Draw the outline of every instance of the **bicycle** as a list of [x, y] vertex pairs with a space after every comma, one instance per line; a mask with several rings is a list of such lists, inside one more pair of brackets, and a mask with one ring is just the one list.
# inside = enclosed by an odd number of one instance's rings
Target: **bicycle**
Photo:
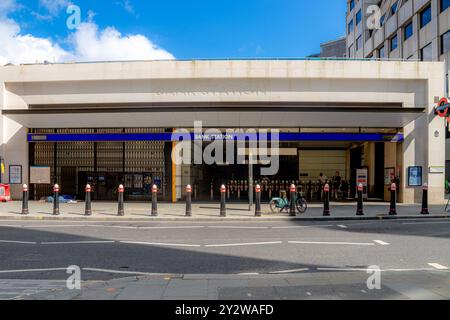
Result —
[[[270, 208], [273, 214], [274, 213], [282, 213], [285, 209], [288, 213], [290, 209], [290, 202], [287, 198], [285, 192], [282, 192], [283, 196], [284, 197], [275, 197], [271, 199], [270, 204]], [[303, 192], [298, 192], [296, 193], [295, 202], [295, 207], [297, 211], [301, 214], [305, 213], [307, 211], [308, 205]]]

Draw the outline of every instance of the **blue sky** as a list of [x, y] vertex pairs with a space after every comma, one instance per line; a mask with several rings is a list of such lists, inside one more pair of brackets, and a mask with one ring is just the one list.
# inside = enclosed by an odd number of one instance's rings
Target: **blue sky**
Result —
[[[33, 40], [46, 39], [50, 48], [58, 52], [51, 54], [54, 60], [62, 60], [65, 53], [71, 54], [76, 61], [78, 57], [82, 60], [101, 59], [102, 55], [75, 52], [86, 50], [85, 46], [104, 47], [111, 35], [104, 35], [103, 42], [99, 40], [105, 30], [114, 30], [113, 39], [122, 40], [134, 35], [144, 36], [154, 48], [158, 48], [179, 59], [200, 58], [279, 57], [302, 57], [319, 52], [319, 43], [332, 40], [345, 34], [345, 20], [346, 0], [318, 0], [314, 1], [296, 0], [169, 0], [162, 1], [142, 0], [1, 0], [9, 4], [2, 19], [13, 23], [21, 29], [8, 32], [11, 41], [26, 41], [22, 36], [31, 35]], [[66, 26], [66, 21], [69, 15], [65, 12], [70, 2], [80, 7], [82, 21], [88, 24], [83, 33], [79, 30], [69, 30]], [[118, 47], [133, 46], [140, 48], [139, 44], [122, 42]], [[4, 53], [0, 51], [0, 55], [12, 60], [13, 51]], [[144, 46], [143, 39], [134, 39]], [[105, 59], [114, 59], [106, 53]], [[3, 25], [0, 23], [0, 38]], [[117, 47], [111, 46], [110, 51]]]

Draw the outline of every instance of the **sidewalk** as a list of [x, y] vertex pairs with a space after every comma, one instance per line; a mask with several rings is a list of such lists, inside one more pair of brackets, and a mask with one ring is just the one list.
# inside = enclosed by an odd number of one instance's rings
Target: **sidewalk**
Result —
[[421, 205], [397, 205], [398, 216], [388, 216], [389, 203], [364, 203], [364, 216], [356, 216], [356, 203], [331, 203], [331, 217], [324, 217], [322, 204], [310, 204], [306, 213], [295, 217], [289, 217], [288, 213], [278, 214], [272, 214], [267, 204], [262, 204], [263, 217], [254, 217], [254, 207], [250, 212], [248, 204], [238, 203], [227, 203], [227, 217], [219, 217], [219, 203], [194, 203], [192, 207], [193, 217], [185, 217], [185, 203], [180, 202], [175, 204], [163, 203], [158, 203], [158, 217], [151, 217], [151, 203], [125, 203], [125, 216], [120, 218], [117, 214], [117, 204], [112, 202], [92, 202], [93, 215], [88, 217], [84, 216], [84, 202], [72, 204], [60, 204], [61, 215], [57, 216], [52, 215], [53, 204], [34, 201], [29, 203], [30, 214], [25, 216], [21, 215], [21, 202], [0, 203], [0, 219], [7, 220], [71, 220], [94, 221], [212, 221], [261, 221], [266, 220], [273, 221], [280, 220], [284, 221], [293, 220], [346, 220], [353, 219], [357, 220], [429, 218], [450, 218], [450, 214], [444, 212], [444, 206], [430, 206], [430, 215], [425, 216], [420, 214], [421, 210]]
[[65, 289], [62, 283], [59, 289], [29, 295], [25, 294], [15, 299], [40, 300], [176, 300], [283, 300], [332, 299], [337, 300], [348, 299], [353, 300], [404, 299], [416, 299], [439, 300], [450, 299], [450, 287], [443, 285], [448, 279], [448, 273], [430, 272], [416, 272], [400, 275], [395, 272], [389, 272], [383, 273], [382, 290], [369, 290], [366, 285], [368, 274], [362, 272], [342, 272], [302, 273], [286, 275], [202, 275], [142, 276], [116, 279], [108, 281], [83, 282], [81, 290], [71, 290]]

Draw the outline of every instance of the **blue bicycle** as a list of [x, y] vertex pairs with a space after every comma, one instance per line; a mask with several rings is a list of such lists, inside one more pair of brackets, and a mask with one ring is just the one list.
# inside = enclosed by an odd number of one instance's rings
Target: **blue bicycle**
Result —
[[[281, 197], [275, 197], [271, 199], [270, 204], [271, 211], [274, 213], [282, 213], [285, 209], [288, 213], [290, 209], [290, 202], [287, 198], [285, 192], [282, 192], [283, 196]], [[295, 200], [295, 206], [297, 211], [301, 214], [305, 213], [307, 211], [308, 205], [306, 200], [302, 192], [298, 192], [296, 195]]]

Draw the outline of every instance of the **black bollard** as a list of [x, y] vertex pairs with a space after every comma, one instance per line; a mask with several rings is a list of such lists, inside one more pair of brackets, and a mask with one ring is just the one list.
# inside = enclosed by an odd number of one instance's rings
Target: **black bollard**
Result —
[[152, 210], [151, 215], [154, 217], [158, 216], [158, 208], [157, 201], [158, 187], [155, 185], [153, 185], [152, 188]]
[[260, 217], [262, 216], [261, 203], [261, 188], [259, 184], [257, 184], [255, 188], [256, 199], [255, 200], [255, 217]]
[[91, 192], [92, 190], [90, 185], [88, 184], [87, 183], [85, 190], [85, 216], [90, 216], [92, 215], [91, 198]]
[[359, 184], [357, 190], [358, 197], [357, 198], [357, 210], [356, 215], [360, 216], [364, 215], [363, 204], [363, 185], [361, 184]]
[[291, 216], [295, 217], [296, 215], [296, 208], [295, 204], [296, 192], [296, 187], [293, 183], [290, 187], [290, 207], [289, 216]]
[[29, 198], [28, 187], [25, 183], [23, 186], [23, 192], [22, 209], [22, 214], [24, 215], [28, 215], [29, 213], [28, 202]]
[[391, 188], [391, 195], [390, 206], [389, 215], [397, 215], [396, 204], [396, 184], [394, 183], [392, 183]]
[[53, 215], [58, 215], [60, 214], [59, 201], [59, 190], [60, 192], [59, 185], [57, 184], [55, 184], [53, 190]]
[[324, 203], [323, 216], [330, 216], [330, 207], [329, 198], [330, 188], [328, 184], [325, 184], [323, 191], [323, 199]]
[[428, 203], [428, 185], [425, 183], [423, 186], [423, 190], [422, 207], [421, 214], [423, 215], [427, 215], [429, 214]]
[[192, 187], [189, 185], [187, 185], [186, 190], [186, 214], [185, 212], [186, 217], [191, 217], [192, 215], [192, 196], [191, 198], [192, 192]]
[[118, 216], [123, 216], [125, 215], [124, 204], [124, 187], [123, 185], [119, 185], [118, 192]]
[[221, 195], [220, 212], [220, 216], [222, 217], [226, 217], [226, 189], [225, 185], [222, 185], [221, 188]]

